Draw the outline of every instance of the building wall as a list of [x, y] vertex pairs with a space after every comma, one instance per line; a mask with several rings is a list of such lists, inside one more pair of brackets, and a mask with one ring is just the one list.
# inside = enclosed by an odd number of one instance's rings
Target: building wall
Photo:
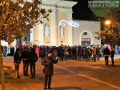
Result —
[[[60, 37], [60, 25], [58, 27], [58, 34], [57, 32], [58, 37], [57, 35], [58, 40], [57, 41], [59, 47], [61, 45], [61, 41], [63, 41], [63, 44], [68, 45], [68, 25], [69, 24], [65, 23], [63, 35], [64, 35], [64, 37]], [[59, 11], [58, 14], [58, 23], [59, 25], [61, 20], [67, 20], [68, 22], [68, 15], [67, 11]]]
[[[80, 21], [76, 20], [74, 21], [78, 23], [81, 25], [77, 28], [73, 28], [73, 38], [74, 42], [73, 40], [73, 45], [76, 45], [81, 44], [81, 35], [83, 39], [84, 38], [91, 38], [91, 45], [94, 44], [94, 45], [101, 44], [101, 40], [97, 40], [95, 37], [98, 35], [93, 32], [95, 32], [99, 30], [100, 30], [100, 21], [84, 21], [78, 20]], [[88, 35], [84, 36], [82, 36], [83, 32], [88, 32]]]
[[[43, 20], [43, 38], [44, 36], [43, 41], [44, 46], [45, 45], [49, 45], [50, 47], [51, 43], [51, 29], [50, 28], [49, 30], [49, 37], [45, 37], [45, 29], [44, 29], [46, 25], [47, 24], [49, 28], [51, 27], [51, 21], [50, 23], [51, 19], [51, 13], [48, 17], [50, 21], [48, 21], [45, 17]], [[50, 43], [45, 43], [48, 42]]]

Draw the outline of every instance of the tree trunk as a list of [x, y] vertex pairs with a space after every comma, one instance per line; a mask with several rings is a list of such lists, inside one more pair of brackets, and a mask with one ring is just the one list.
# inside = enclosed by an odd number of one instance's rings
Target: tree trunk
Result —
[[1, 49], [1, 39], [0, 41], [0, 68], [1, 80], [1, 90], [6, 90], [5, 85], [5, 79], [4, 75], [3, 62]]

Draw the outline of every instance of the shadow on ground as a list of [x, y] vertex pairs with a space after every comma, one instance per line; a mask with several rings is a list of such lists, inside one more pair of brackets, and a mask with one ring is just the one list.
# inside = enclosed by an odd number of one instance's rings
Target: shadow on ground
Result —
[[83, 90], [79, 87], [75, 87], [69, 86], [71, 87], [55, 87], [50, 90]]
[[5, 77], [5, 80], [10, 83], [12, 84], [16, 83], [14, 84], [26, 84], [24, 83], [29, 84], [31, 84], [44, 83], [44, 76], [39, 76], [37, 74], [35, 78], [26, 77], [22, 76], [21, 78], [17, 78]]
[[90, 65], [93, 66], [99, 66], [103, 67], [116, 68], [120, 68], [120, 65], [114, 65], [114, 66], [111, 64], [105, 65], [101, 64], [97, 64], [95, 65]]

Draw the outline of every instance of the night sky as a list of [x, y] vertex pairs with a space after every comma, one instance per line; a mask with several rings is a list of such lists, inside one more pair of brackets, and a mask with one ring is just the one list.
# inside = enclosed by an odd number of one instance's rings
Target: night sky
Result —
[[[88, 0], [68, 0], [66, 1], [78, 1], [78, 3], [74, 6], [73, 7], [73, 19], [76, 20], [97, 20], [98, 19], [93, 13], [90, 9], [89, 7], [88, 9]], [[89, 1], [93, 1], [91, 0], [89, 0]]]

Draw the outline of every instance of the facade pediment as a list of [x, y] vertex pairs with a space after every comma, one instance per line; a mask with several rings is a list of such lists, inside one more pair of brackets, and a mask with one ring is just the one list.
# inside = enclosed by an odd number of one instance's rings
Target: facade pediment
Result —
[[72, 9], [72, 8], [77, 2], [70, 1], [66, 1], [54, 0], [50, 1], [46, 0], [42, 0], [42, 2], [41, 6], [44, 7], [49, 7], [54, 8], [54, 6], [57, 10], [57, 8], [64, 9]]

